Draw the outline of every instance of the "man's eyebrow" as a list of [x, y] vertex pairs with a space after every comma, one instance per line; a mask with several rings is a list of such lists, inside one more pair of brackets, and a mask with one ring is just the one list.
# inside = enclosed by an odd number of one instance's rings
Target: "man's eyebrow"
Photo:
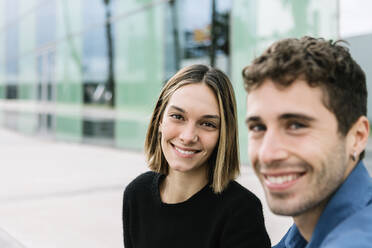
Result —
[[246, 118], [245, 123], [248, 124], [250, 122], [257, 122], [261, 121], [261, 118], [258, 116], [249, 116], [247, 117]]
[[[218, 115], [214, 115], [206, 114], [208, 115], [203, 115], [202, 118], [211, 119], [215, 119], [220, 120], [220, 116]], [[183, 113], [185, 113], [187, 112], [183, 109], [179, 107], [174, 105], [170, 105], [170, 109], [171, 108]]]
[[[304, 114], [296, 113], [285, 113], [279, 116], [279, 120], [296, 119], [298, 119], [308, 121], [315, 121], [315, 118], [309, 116]], [[257, 116], [248, 116], [245, 121], [246, 125], [247, 124], [250, 122], [259, 122], [261, 121], [261, 117]]]
[[280, 119], [284, 120], [289, 119], [299, 119], [307, 121], [313, 121], [316, 119], [314, 118], [304, 114], [296, 113], [287, 113], [280, 115], [279, 118]]

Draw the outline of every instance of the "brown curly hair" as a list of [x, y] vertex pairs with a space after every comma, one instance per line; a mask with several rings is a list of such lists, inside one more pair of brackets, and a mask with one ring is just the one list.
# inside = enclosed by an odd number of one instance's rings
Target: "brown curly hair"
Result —
[[[344, 136], [346, 135], [354, 123], [358, 120], [360, 116], [367, 116], [367, 91], [365, 74], [359, 65], [354, 61], [347, 48], [341, 44], [346, 42], [341, 40], [335, 41], [305, 36], [299, 39], [291, 38], [278, 41], [274, 43], [260, 56], [255, 59], [252, 64], [244, 68], [242, 72], [244, 81], [244, 87], [248, 93], [261, 85], [265, 79], [269, 79], [282, 86], [287, 87], [294, 81], [299, 78], [303, 79], [312, 87], [322, 87], [324, 94], [323, 101], [325, 105], [331, 112], [335, 114], [338, 124], [338, 131]], [[364, 155], [364, 151], [359, 158], [362, 159]]]

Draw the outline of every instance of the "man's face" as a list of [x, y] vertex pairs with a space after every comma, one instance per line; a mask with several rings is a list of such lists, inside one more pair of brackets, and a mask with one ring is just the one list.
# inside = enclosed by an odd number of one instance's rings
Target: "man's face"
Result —
[[253, 90], [248, 94], [247, 103], [247, 124], [249, 131], [249, 146], [248, 150], [252, 166], [263, 186], [269, 206], [274, 213], [283, 215], [296, 216], [313, 209], [327, 200], [332, 193], [343, 181], [346, 176], [349, 158], [346, 151], [346, 140], [338, 132], [338, 127], [335, 115], [324, 106], [322, 90], [318, 87], [310, 87], [305, 81], [298, 79], [290, 86], [286, 88], [279, 88], [268, 78], [259, 88]]

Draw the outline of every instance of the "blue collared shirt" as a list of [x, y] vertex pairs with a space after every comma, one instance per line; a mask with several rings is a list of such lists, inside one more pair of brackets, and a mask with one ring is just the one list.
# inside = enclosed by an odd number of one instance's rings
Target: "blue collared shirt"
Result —
[[372, 179], [369, 175], [362, 161], [360, 161], [348, 177], [334, 194], [325, 208], [317, 223], [309, 243], [303, 238], [295, 224], [291, 227], [287, 233], [282, 239], [274, 248], [365, 248], [372, 248]]

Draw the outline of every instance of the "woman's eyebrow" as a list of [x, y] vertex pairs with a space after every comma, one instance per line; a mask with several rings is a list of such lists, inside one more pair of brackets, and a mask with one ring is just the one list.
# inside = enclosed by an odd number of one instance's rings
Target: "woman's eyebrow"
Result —
[[170, 105], [170, 108], [172, 108], [183, 113], [187, 112], [181, 108], [174, 105]]
[[[202, 118], [211, 119], [215, 119], [220, 120], [220, 116], [219, 115], [207, 114], [205, 115], [203, 115]], [[174, 105], [170, 105], [169, 109], [170, 107], [170, 109], [174, 109], [180, 112], [185, 113], [187, 112], [183, 109], [179, 107]]]
[[201, 117], [209, 119], [215, 119], [220, 120], [220, 117], [217, 115], [204, 115]]

